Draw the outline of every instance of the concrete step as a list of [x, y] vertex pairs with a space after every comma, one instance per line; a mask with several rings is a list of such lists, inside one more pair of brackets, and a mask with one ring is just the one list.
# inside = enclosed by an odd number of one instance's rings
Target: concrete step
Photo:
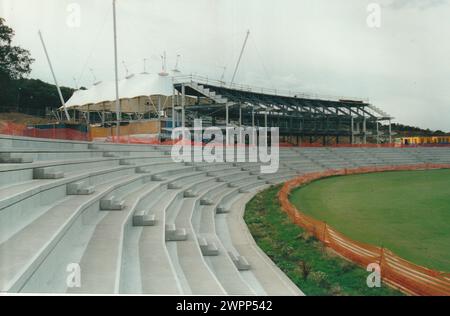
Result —
[[210, 199], [206, 198], [202, 198], [200, 201], [200, 205], [205, 206], [209, 206], [214, 205], [214, 202]]
[[88, 149], [93, 150], [100, 150], [100, 146], [98, 144], [90, 143], [92, 144], [88, 144]]
[[72, 183], [71, 183], [67, 185], [67, 195], [88, 195], [93, 194], [95, 190], [94, 186], [89, 185], [86, 181], [80, 181]]
[[61, 171], [57, 170], [57, 168], [49, 167], [45, 167], [47, 168], [37, 168], [33, 169], [33, 179], [59, 179], [64, 178], [64, 173]]
[[9, 163], [16, 164], [31, 163], [33, 162], [33, 158], [29, 156], [23, 155], [25, 154], [16, 153], [0, 152], [0, 163]]
[[168, 185], [168, 189], [173, 190], [179, 190], [183, 187], [182, 186], [175, 183], [169, 183]]
[[232, 253], [234, 252], [229, 252], [229, 255], [236, 267], [239, 271], [245, 271], [250, 270], [251, 267], [246, 258], [240, 255], [236, 254]]
[[157, 224], [156, 215], [152, 214], [146, 214], [146, 212], [144, 211], [137, 211], [133, 216], [133, 226], [154, 226]]
[[159, 175], [152, 175], [151, 178], [152, 182], [153, 181], [161, 182], [166, 180], [165, 179], [163, 176]]
[[103, 155], [103, 157], [108, 158], [116, 158], [121, 157], [117, 154], [112, 152], [104, 152]]
[[219, 250], [217, 246], [214, 242], [208, 242], [208, 240], [204, 237], [198, 237], [198, 242], [203, 255], [206, 256], [218, 256], [219, 254]]
[[220, 205], [216, 207], [216, 214], [225, 214], [230, 213], [230, 209], [223, 205]]
[[126, 166], [133, 166], [137, 164], [133, 161], [128, 159], [122, 159], [119, 161], [119, 165]]
[[184, 197], [187, 198], [193, 198], [197, 197], [197, 195], [193, 190], [189, 189], [189, 190], [184, 191]]
[[188, 236], [185, 228], [177, 228], [175, 224], [167, 224], [166, 226], [165, 239], [167, 241], [183, 241], [187, 240]]
[[105, 211], [120, 211], [124, 209], [125, 205], [124, 206], [124, 201], [119, 199], [114, 196], [109, 196], [111, 197], [102, 198], [104, 199], [100, 200], [100, 210]]

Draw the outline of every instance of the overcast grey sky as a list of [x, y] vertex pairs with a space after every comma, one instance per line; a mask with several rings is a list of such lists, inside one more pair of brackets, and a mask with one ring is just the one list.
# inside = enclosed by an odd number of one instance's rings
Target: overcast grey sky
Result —
[[[371, 102], [396, 117], [399, 122], [434, 129], [450, 131], [450, 0], [383, 0], [377, 1], [355, 0], [118, 0], [119, 58], [125, 61], [131, 72], [142, 72], [144, 58], [149, 58], [148, 69], [156, 73], [161, 68], [160, 55], [167, 50], [169, 70], [174, 67], [176, 54], [182, 55], [181, 70], [186, 73], [196, 73], [219, 79], [226, 65], [226, 79], [230, 80], [247, 28], [252, 32], [236, 81], [240, 83], [320, 94], [369, 98]], [[0, 14], [16, 32], [15, 44], [28, 48], [36, 60], [31, 77], [51, 82], [51, 76], [37, 34], [38, 29], [42, 29], [60, 84], [74, 86], [74, 76], [81, 85], [89, 87], [93, 81], [89, 68], [93, 69], [98, 80], [111, 80], [113, 76], [112, 8], [110, 0], [0, 0]], [[370, 28], [367, 23], [369, 3], [381, 4], [381, 28]], [[78, 4], [81, 11], [79, 28], [76, 19], [73, 3]], [[121, 66], [121, 77], [126, 73]]]

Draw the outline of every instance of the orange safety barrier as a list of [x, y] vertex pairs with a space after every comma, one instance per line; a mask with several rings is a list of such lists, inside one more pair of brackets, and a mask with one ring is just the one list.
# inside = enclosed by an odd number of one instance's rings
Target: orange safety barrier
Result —
[[161, 141], [156, 137], [144, 137], [122, 136], [118, 136], [120, 137], [113, 136], [109, 136], [101, 140], [111, 143], [130, 144], [152, 145], [173, 145], [174, 141], [170, 140], [166, 141]]
[[0, 134], [16, 136], [32, 137], [37, 138], [57, 139], [62, 140], [87, 141], [91, 140], [89, 133], [78, 130], [75, 128], [70, 128], [65, 125], [51, 124], [45, 125], [45, 127], [29, 126], [24, 125], [11, 122], [0, 122]]
[[18, 136], [23, 136], [25, 129], [26, 131], [26, 126], [24, 125], [6, 121], [2, 121], [1, 123], [0, 121], [0, 134]]
[[[80, 130], [75, 127], [78, 124], [48, 124], [32, 126], [6, 121], [0, 121], [0, 134], [18, 136], [66, 140], [85, 141], [91, 141], [95, 139], [100, 139], [109, 142], [116, 142], [115, 127], [97, 127], [93, 126], [87, 127], [85, 131]], [[146, 122], [135, 122], [120, 127], [119, 143], [160, 145], [173, 145], [175, 142], [171, 140], [163, 141], [159, 141], [155, 136], [160, 132], [161, 126], [159, 121], [148, 121]], [[403, 144], [336, 144], [324, 145], [320, 143], [303, 143], [296, 145], [286, 142], [280, 142], [278, 147], [285, 148], [303, 147], [308, 148], [320, 148], [324, 147], [337, 148], [399, 148], [422, 147], [450, 147], [450, 144], [441, 144], [437, 143], [425, 144], [411, 144], [407, 145]]]
[[278, 197], [282, 208], [294, 223], [312, 234], [326, 246], [332, 249], [345, 258], [365, 268], [372, 263], [379, 263], [381, 270], [381, 274], [383, 281], [410, 295], [431, 296], [450, 296], [450, 273], [436, 271], [408, 262], [387, 249], [359, 242], [352, 240], [334, 229], [324, 222], [315, 219], [301, 212], [289, 200], [289, 195], [293, 189], [316, 180], [333, 176], [379, 172], [434, 169], [450, 169], [450, 164], [418, 164], [416, 165], [373, 167], [365, 167], [350, 169], [332, 170], [307, 174], [285, 183], [279, 192]]
[[410, 148], [433, 147], [450, 147], [450, 144], [443, 143], [441, 144], [437, 143], [423, 144], [407, 144], [409, 145], [397, 143], [375, 144], [331, 144], [325, 145], [317, 143], [302, 143], [293, 147], [318, 148], [322, 148], [326, 147], [333, 148]]
[[[107, 142], [113, 143], [128, 144], [166, 145], [171, 146], [176, 144], [181, 145], [185, 144], [187, 145], [204, 147], [208, 144], [206, 143], [190, 141], [189, 140], [184, 142], [179, 140], [173, 140], [169, 139], [167, 140], [161, 141], [155, 136], [142, 136], [138, 137], [129, 135], [131, 136], [118, 136], [120, 137], [111, 136], [101, 139]], [[247, 144], [233, 144], [229, 145], [215, 144], [213, 145], [217, 148], [222, 147], [252, 147]], [[280, 143], [278, 147], [292, 147], [292, 145], [285, 143]]]

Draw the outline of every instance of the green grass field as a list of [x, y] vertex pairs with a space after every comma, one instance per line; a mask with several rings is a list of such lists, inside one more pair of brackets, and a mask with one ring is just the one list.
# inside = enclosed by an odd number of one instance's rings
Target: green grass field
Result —
[[363, 242], [386, 247], [405, 259], [430, 268], [450, 272], [450, 170], [431, 170], [429, 171], [414, 171], [392, 172], [335, 177], [319, 180], [297, 189], [292, 193], [291, 200], [295, 205], [305, 213], [325, 222], [352, 239]]

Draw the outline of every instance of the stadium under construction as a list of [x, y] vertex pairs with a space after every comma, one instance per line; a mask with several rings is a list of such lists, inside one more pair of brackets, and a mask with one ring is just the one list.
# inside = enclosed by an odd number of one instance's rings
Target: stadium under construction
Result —
[[[368, 142], [379, 143], [383, 140], [391, 142], [391, 131], [387, 136], [380, 133], [379, 123], [386, 122], [390, 125], [392, 117], [378, 108], [363, 100], [354, 100], [339, 98], [331, 98], [298, 94], [287, 91], [281, 91], [234, 85], [227, 85], [222, 82], [212, 82], [205, 78], [198, 77], [182, 78], [175, 78], [174, 87], [182, 98], [186, 95], [197, 98], [196, 103], [186, 108], [187, 112], [198, 118], [205, 116], [212, 119], [213, 124], [219, 120], [227, 126], [278, 127], [281, 135], [286, 142], [297, 144], [321, 142], [325, 145], [333, 143], [348, 143], [352, 144], [359, 143], [365, 144]], [[183, 111], [183, 102], [182, 107], [178, 103], [176, 109]], [[193, 123], [191, 118], [187, 124]]]
[[[159, 141], [171, 137], [171, 131], [176, 127], [184, 127], [191, 128], [195, 119], [202, 119], [205, 124], [222, 128], [233, 127], [278, 127], [282, 141], [298, 145], [304, 143], [328, 145], [342, 144], [392, 143], [391, 116], [366, 100], [343, 97], [327, 97], [274, 89], [269, 89], [235, 84], [236, 77], [250, 34], [248, 30], [230, 84], [222, 80], [215, 80], [195, 75], [186, 76], [179, 69], [179, 54], [174, 70], [168, 72], [166, 53], [162, 56], [162, 68], [160, 72], [150, 74], [146, 70], [144, 58], [144, 71], [139, 74], [129, 74], [125, 61], [126, 77], [120, 80], [118, 72], [117, 35], [115, 1], [113, 1], [114, 43], [114, 62], [115, 76], [114, 81], [104, 82], [96, 82], [89, 90], [77, 90], [66, 103], [63, 98], [55, 76], [42, 34], [39, 34], [62, 104], [59, 114], [55, 113], [59, 122], [64, 117], [71, 122], [70, 109], [86, 125], [80, 129], [89, 131], [87, 139], [105, 138], [109, 136], [154, 135]], [[380, 132], [380, 125], [384, 122], [389, 124], [387, 134]], [[137, 122], [140, 126], [137, 131], [133, 126]], [[94, 134], [91, 127], [92, 123], [96, 124]], [[126, 126], [126, 133], [121, 132], [122, 126]], [[142, 124], [146, 117], [149, 121]]]
[[[145, 73], [130, 76], [120, 81], [120, 112], [116, 115], [116, 104], [114, 98], [114, 85], [110, 83], [98, 83], [88, 90], [78, 90], [66, 104], [66, 109], [74, 113], [73, 117], [78, 117], [77, 121], [87, 125], [93, 139], [111, 136], [136, 136], [151, 135], [162, 140], [170, 138], [173, 127], [181, 127], [192, 128], [195, 119], [202, 119], [203, 127], [214, 126], [222, 128], [231, 127], [278, 127], [282, 142], [298, 145], [303, 144], [333, 145], [344, 144], [392, 143], [391, 123], [392, 117], [366, 100], [310, 95], [288, 91], [268, 89], [229, 83], [198, 76], [169, 75], [168, 73], [150, 74]], [[115, 128], [118, 116], [121, 123], [119, 132]], [[61, 113], [65, 107], [60, 107]]]

